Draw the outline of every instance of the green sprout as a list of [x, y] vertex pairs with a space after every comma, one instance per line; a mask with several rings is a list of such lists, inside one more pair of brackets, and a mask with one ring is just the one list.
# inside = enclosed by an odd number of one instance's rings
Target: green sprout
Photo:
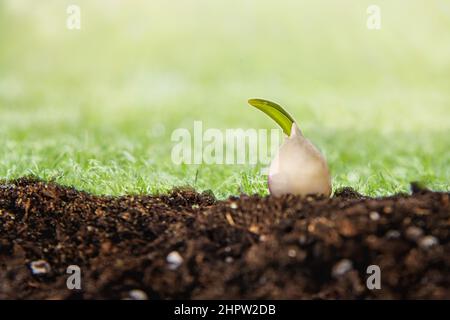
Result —
[[320, 152], [308, 139], [304, 137], [292, 116], [278, 104], [264, 99], [249, 99], [249, 104], [262, 111], [275, 121], [282, 129], [287, 136], [284, 142], [279, 149], [269, 168], [268, 185], [270, 193], [275, 196], [280, 196], [286, 194], [292, 194], [304, 196], [311, 194], [318, 194], [328, 196], [331, 194], [331, 179], [326, 160]]
[[276, 103], [268, 100], [254, 98], [248, 100], [248, 103], [253, 106], [260, 110], [266, 114], [276, 122], [282, 129], [284, 133], [288, 136], [290, 136], [292, 126], [295, 121], [289, 113]]

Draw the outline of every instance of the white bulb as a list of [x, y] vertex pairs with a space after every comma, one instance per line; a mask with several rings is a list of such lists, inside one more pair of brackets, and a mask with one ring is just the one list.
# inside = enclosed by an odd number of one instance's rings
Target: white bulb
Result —
[[269, 173], [269, 190], [272, 195], [279, 196], [285, 194], [291, 194], [305, 196], [309, 194], [314, 194], [330, 196], [331, 192], [331, 179], [327, 164], [325, 159], [318, 149], [307, 139], [302, 134], [295, 123], [293, 123], [290, 136], [286, 138], [270, 166]]

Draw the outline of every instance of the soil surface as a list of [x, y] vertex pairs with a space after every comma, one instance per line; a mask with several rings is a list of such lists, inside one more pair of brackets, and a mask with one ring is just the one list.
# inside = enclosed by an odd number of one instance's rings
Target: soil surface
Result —
[[[217, 202], [211, 193], [198, 193], [189, 189], [177, 189], [166, 195], [150, 196], [99, 197], [55, 184], [29, 179], [21, 179], [0, 185], [0, 299], [290, 299], [349, 299], [450, 298], [450, 193], [431, 192], [413, 185], [412, 194], [375, 199], [362, 196], [348, 188], [339, 191], [331, 198], [285, 196], [280, 198], [244, 195]], [[68, 290], [66, 283], [71, 274], [66, 273], [68, 265], [80, 266], [82, 290]], [[367, 284], [369, 265], [380, 267], [381, 289], [368, 290]], [[368, 283], [377, 285], [373, 276]]]

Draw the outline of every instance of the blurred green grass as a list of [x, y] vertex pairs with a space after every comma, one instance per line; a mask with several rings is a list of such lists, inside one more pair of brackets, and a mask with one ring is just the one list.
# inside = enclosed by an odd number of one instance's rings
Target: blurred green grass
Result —
[[[266, 182], [258, 166], [190, 165], [176, 166], [170, 161], [171, 131], [182, 126], [191, 129], [194, 120], [202, 120], [205, 128], [273, 128], [273, 122], [245, 104], [249, 97], [262, 97], [280, 102], [295, 116], [305, 133], [326, 154], [332, 171], [334, 187], [350, 186], [365, 194], [377, 196], [408, 190], [409, 182], [420, 181], [434, 190], [450, 190], [450, 14], [450, 3], [437, 0], [377, 1], [382, 13], [382, 30], [376, 31], [366, 29], [366, 9], [373, 1], [348, 0], [290, 1], [241, 0], [139, 1], [57, 1], [3, 0], [0, 4], [0, 179], [11, 179], [30, 174], [96, 193], [111, 194], [164, 192], [174, 186], [190, 184], [201, 190], [212, 189], [219, 198], [242, 192], [266, 194]], [[82, 29], [74, 32], [66, 28], [66, 6], [73, 3], [80, 5]]]

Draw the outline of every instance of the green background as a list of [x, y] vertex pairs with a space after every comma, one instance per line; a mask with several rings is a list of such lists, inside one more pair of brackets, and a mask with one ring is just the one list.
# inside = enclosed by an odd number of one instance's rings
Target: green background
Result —
[[[219, 198], [242, 192], [266, 194], [266, 178], [256, 166], [193, 165], [175, 166], [171, 160], [171, 132], [178, 127], [192, 128], [193, 120], [202, 120], [204, 128], [272, 128], [276, 125], [263, 114], [247, 105], [247, 98], [260, 97], [278, 101], [297, 119], [304, 133], [326, 154], [332, 173], [334, 187], [350, 186], [365, 194], [377, 196], [408, 190], [410, 181], [420, 181], [435, 190], [450, 190], [450, 3], [446, 1], [393, 0], [385, 1], [339, 0], [303, 1], [193, 0], [111, 1], [85, 0], [63, 1], [1, 0], [0, 6], [0, 179], [11, 179], [31, 174], [95, 193], [110, 194], [165, 192], [174, 186], [191, 185], [200, 190], [212, 189]], [[69, 4], [78, 4], [81, 9], [81, 30], [68, 30], [66, 9]], [[381, 30], [368, 30], [366, 9], [371, 3], [381, 7]]]

